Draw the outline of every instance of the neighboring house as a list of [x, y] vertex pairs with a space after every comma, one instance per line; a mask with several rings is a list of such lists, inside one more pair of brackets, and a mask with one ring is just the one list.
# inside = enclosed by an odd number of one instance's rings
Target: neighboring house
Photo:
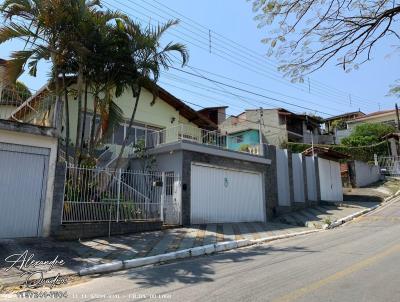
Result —
[[336, 130], [343, 130], [347, 129], [347, 125], [346, 122], [349, 121], [353, 120], [357, 118], [365, 116], [365, 113], [364, 113], [360, 111], [356, 111], [354, 112], [350, 112], [339, 115], [334, 116], [324, 119], [325, 131], [328, 133], [335, 135]]
[[[369, 123], [382, 123], [391, 125], [397, 128], [396, 115], [396, 110], [386, 110], [382, 111], [379, 111], [368, 114], [365, 114], [361, 112], [355, 112], [353, 115], [349, 113], [353, 117], [346, 120], [344, 126], [342, 123], [339, 128], [335, 129], [335, 143], [339, 144], [343, 138], [348, 137], [357, 126], [362, 124]], [[325, 124], [326, 123], [330, 121], [325, 120]]]
[[[315, 117], [304, 114], [296, 114], [282, 108], [275, 109], [261, 109], [247, 110], [237, 116], [228, 118], [223, 122], [219, 126], [221, 133], [229, 135], [228, 143], [228, 147], [235, 151], [242, 145], [257, 145], [261, 142], [267, 144], [279, 146], [286, 142], [311, 143], [320, 143], [321, 138], [320, 119]], [[261, 141], [259, 136], [261, 132]]]
[[333, 136], [334, 141], [332, 142], [335, 144], [339, 144], [343, 138], [348, 136], [351, 132], [347, 127], [347, 122], [354, 120], [361, 117], [365, 116], [365, 113], [358, 111], [350, 112], [328, 118], [324, 120], [325, 132], [327, 134]]
[[205, 116], [210, 120], [217, 125], [221, 124], [226, 118], [226, 109], [229, 107], [227, 106], [221, 106], [217, 107], [210, 107], [197, 111], [201, 114]]
[[11, 85], [11, 84], [7, 76], [7, 61], [0, 58], [0, 119], [8, 119], [15, 110], [27, 99], [26, 92], [18, 90], [15, 85]]
[[384, 111], [379, 111], [364, 115], [359, 117], [352, 120], [347, 121], [347, 125], [349, 130], [353, 130], [355, 127], [361, 124], [368, 123], [380, 123], [392, 125], [392, 126], [397, 127], [397, 121], [396, 110], [382, 110]]

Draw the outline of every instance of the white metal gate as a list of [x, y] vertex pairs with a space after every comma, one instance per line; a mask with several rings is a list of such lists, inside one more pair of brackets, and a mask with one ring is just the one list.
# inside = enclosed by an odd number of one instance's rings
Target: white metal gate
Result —
[[62, 219], [62, 223], [95, 222], [105, 222], [109, 221], [122, 222], [144, 220], [160, 220], [165, 221], [169, 224], [180, 224], [180, 209], [177, 205], [180, 201], [180, 182], [178, 177], [164, 172], [115, 170], [100, 168], [91, 168], [69, 165], [67, 168]]
[[302, 154], [297, 153], [293, 153], [295, 154], [292, 154], [292, 162], [293, 178], [294, 196], [294, 200], [295, 202], [304, 203], [305, 201], [304, 182], [303, 165], [303, 161]]
[[318, 162], [320, 183], [321, 199], [329, 201], [343, 201], [343, 190], [341, 178], [340, 167], [340, 163], [335, 161], [318, 158]]
[[45, 148], [38, 148], [34, 147], [0, 143], [0, 238], [35, 237], [40, 235], [41, 229], [42, 213], [46, 189], [48, 160], [49, 156], [49, 150]]
[[197, 163], [192, 163], [191, 168], [191, 201], [190, 205], [191, 211], [191, 224], [208, 223], [265, 221], [264, 200], [262, 177], [261, 173], [242, 171]]
[[164, 223], [171, 225], [182, 225], [181, 216], [181, 182], [179, 177], [175, 176], [173, 172], [169, 172], [165, 174], [165, 181], [164, 179], [165, 187], [165, 201], [163, 202], [164, 206]]

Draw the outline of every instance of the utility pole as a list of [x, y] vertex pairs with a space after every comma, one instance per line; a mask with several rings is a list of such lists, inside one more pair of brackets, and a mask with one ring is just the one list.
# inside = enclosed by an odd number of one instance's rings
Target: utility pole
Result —
[[400, 130], [399, 115], [399, 111], [397, 103], [395, 104], [396, 114], [397, 126], [397, 130]]
[[259, 116], [259, 139], [260, 149], [263, 142], [262, 137], [262, 129], [261, 124], [263, 115], [263, 111], [262, 107], [260, 107]]

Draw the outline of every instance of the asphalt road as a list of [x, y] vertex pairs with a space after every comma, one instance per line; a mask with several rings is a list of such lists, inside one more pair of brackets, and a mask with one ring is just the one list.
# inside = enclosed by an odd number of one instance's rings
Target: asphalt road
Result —
[[400, 301], [400, 201], [385, 208], [333, 230], [275, 242], [270, 244], [186, 260], [175, 263], [120, 272], [99, 277], [87, 282], [60, 289], [68, 292], [68, 301], [145, 301], [153, 299], [159, 301], [340, 301], [375, 301], [396, 302]]

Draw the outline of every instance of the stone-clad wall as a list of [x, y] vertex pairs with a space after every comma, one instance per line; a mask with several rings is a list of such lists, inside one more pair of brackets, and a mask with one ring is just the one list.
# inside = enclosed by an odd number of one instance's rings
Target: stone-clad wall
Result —
[[194, 162], [203, 163], [228, 168], [239, 169], [258, 172], [262, 173], [265, 181], [265, 201], [267, 201], [265, 205], [267, 217], [271, 217], [273, 212], [272, 205], [268, 203], [269, 197], [268, 195], [270, 191], [275, 189], [277, 187], [271, 187], [269, 182], [271, 170], [267, 169], [269, 165], [247, 161], [229, 158], [185, 150], [183, 153], [183, 163], [182, 186], [182, 221], [183, 225], [190, 225], [191, 199], [191, 190], [190, 186], [191, 180], [191, 163]]

